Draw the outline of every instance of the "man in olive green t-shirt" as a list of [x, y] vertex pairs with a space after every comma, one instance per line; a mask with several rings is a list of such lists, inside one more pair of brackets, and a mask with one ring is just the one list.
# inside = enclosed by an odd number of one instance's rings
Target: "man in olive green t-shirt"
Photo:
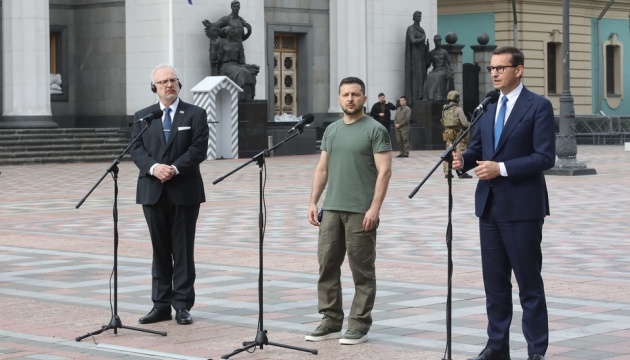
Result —
[[[307, 217], [311, 224], [319, 227], [318, 254], [319, 268], [318, 293], [318, 311], [323, 316], [320, 326], [304, 338], [308, 341], [318, 341], [341, 338], [338, 343], [350, 345], [365, 342], [372, 323], [371, 313], [373, 308], [376, 292], [375, 260], [376, 254], [376, 231], [379, 221], [379, 215], [391, 175], [391, 143], [388, 131], [379, 122], [364, 114], [365, 85], [360, 78], [351, 77], [341, 80], [338, 100], [344, 113], [342, 118], [327, 127], [322, 138], [320, 159], [314, 173], [310, 203]], [[346, 252], [355, 287], [355, 294], [348, 320], [348, 329], [342, 336], [341, 332], [344, 316], [342, 305], [341, 268]], [[326, 197], [324, 201], [322, 219], [318, 219], [317, 204], [326, 186]]]

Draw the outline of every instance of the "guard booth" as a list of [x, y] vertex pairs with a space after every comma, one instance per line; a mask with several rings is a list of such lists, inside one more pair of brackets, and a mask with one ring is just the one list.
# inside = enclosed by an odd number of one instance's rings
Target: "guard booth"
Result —
[[211, 160], [233, 158], [238, 158], [238, 152], [239, 148], [238, 139], [238, 93], [244, 91], [226, 76], [209, 76], [194, 86], [191, 90], [193, 94], [193, 103], [205, 109], [207, 113], [207, 121], [209, 129], [209, 133], [207, 159]]

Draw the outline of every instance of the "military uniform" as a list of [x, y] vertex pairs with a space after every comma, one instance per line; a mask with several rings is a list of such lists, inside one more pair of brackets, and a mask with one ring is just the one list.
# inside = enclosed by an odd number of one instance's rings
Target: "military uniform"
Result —
[[[446, 143], [446, 148], [448, 148], [463, 132], [470, 125], [462, 109], [458, 104], [459, 100], [459, 93], [456, 91], [450, 91], [448, 95], [449, 104], [445, 105], [444, 106], [442, 114], [441, 122], [444, 127], [443, 135], [443, 139]], [[470, 136], [469, 134], [457, 144], [456, 149], [461, 153], [465, 152]], [[444, 173], [447, 174], [448, 170], [448, 164], [444, 162], [443, 167]]]

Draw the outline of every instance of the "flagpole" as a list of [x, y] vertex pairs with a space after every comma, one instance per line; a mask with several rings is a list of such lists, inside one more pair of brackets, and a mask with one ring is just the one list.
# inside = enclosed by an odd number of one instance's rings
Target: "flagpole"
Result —
[[173, 9], [173, 0], [169, 0], [169, 31], [168, 29], [169, 36], [169, 40], [168, 38], [169, 43], [168, 48], [169, 46], [169, 51], [168, 55], [169, 59], [168, 62], [171, 66], [175, 66], [174, 61], [174, 22], [173, 18], [174, 14]]

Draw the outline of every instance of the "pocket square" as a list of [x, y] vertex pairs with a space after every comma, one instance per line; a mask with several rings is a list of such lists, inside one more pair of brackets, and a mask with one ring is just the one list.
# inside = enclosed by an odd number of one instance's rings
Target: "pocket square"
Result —
[[192, 128], [189, 126], [181, 126], [183, 127], [178, 127], [178, 131], [189, 130]]

